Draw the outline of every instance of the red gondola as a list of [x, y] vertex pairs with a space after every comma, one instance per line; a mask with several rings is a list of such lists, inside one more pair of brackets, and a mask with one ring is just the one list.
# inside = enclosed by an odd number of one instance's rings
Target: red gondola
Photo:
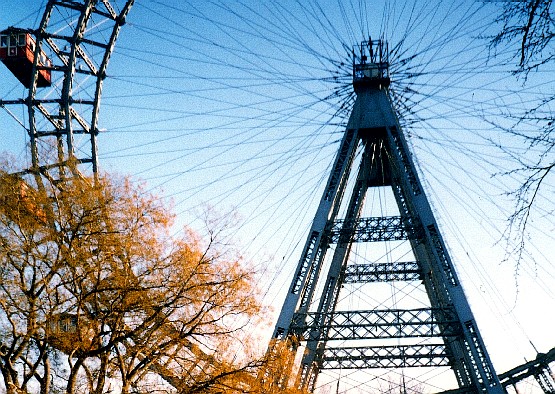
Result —
[[[35, 52], [35, 40], [27, 30], [11, 27], [0, 32], [0, 59], [16, 77], [26, 88], [30, 88], [32, 68]], [[51, 86], [51, 70], [49, 69], [52, 65], [50, 60], [42, 50], [38, 62], [38, 72], [37, 87], [46, 87]]]

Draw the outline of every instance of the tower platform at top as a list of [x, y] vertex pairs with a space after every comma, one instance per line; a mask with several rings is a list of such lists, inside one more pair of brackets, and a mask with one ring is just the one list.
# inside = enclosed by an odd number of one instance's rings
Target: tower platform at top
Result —
[[361, 42], [359, 46], [355, 46], [352, 51], [353, 65], [353, 86], [356, 93], [363, 89], [382, 89], [386, 88], [390, 85], [389, 68], [389, 61], [387, 43], [382, 40], [370, 40]]

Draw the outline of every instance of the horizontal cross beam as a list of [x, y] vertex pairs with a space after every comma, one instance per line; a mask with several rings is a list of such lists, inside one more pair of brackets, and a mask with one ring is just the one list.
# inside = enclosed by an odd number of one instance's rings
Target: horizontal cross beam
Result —
[[360, 218], [354, 221], [337, 220], [327, 229], [326, 234], [330, 243], [365, 242], [376, 242], [405, 240], [416, 238], [417, 230], [416, 226], [409, 224], [400, 216], [390, 216], [386, 217], [378, 217]]
[[449, 358], [444, 344], [428, 344], [426, 345], [386, 346], [374, 347], [349, 347], [327, 348], [324, 353], [322, 367], [322, 369], [352, 369], [385, 368], [426, 367], [449, 366]]
[[449, 308], [422, 308], [424, 309], [396, 310], [350, 311], [337, 311], [329, 313], [322, 313], [312, 312], [295, 314], [290, 331], [295, 333], [299, 339], [308, 341], [317, 340], [323, 341], [332, 340], [347, 340], [381, 338], [410, 338], [433, 337], [452, 337], [461, 335], [461, 326], [453, 310]]
[[404, 281], [416, 281], [421, 279], [421, 270], [417, 262], [394, 262], [390, 263], [366, 264], [352, 264], [347, 266], [346, 269], [344, 279], [344, 283], [362, 283], [381, 282]]

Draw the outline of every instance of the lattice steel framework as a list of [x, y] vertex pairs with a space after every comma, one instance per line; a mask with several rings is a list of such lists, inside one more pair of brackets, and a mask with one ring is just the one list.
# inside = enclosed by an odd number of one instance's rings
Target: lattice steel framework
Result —
[[[274, 332], [274, 341], [287, 340], [305, 345], [296, 383], [313, 390], [319, 373], [322, 369], [345, 369], [431, 367], [450, 366], [453, 371], [460, 391], [502, 393], [503, 389], [490, 360], [468, 303], [422, 187], [389, 95], [389, 82], [387, 50], [382, 41], [368, 41], [353, 52], [353, 84], [357, 97], [326, 186]], [[369, 285], [407, 281], [422, 289], [429, 306], [417, 308], [375, 307], [368, 310], [342, 310], [341, 290], [351, 284], [356, 284], [361, 298], [371, 294]], [[371, 247], [363, 263], [354, 263], [350, 257], [354, 244], [389, 245], [396, 242], [407, 244], [413, 256], [407, 261], [391, 256], [384, 262], [373, 257]], [[375, 214], [366, 218], [364, 204], [368, 192], [387, 188], [399, 212], [395, 215]], [[325, 257], [331, 249], [333, 255]]]
[[[19, 122], [27, 129], [31, 151], [31, 159], [30, 172], [50, 177], [55, 180], [63, 179], [68, 171], [78, 173], [77, 165], [87, 163], [95, 174], [98, 168], [96, 139], [99, 132], [98, 119], [102, 90], [107, 68], [118, 34], [134, 1], [100, 0], [71, 1], [67, 0], [50, 0], [47, 4], [39, 28], [27, 31], [35, 36], [35, 55], [30, 86], [26, 99], [0, 101], [1, 106], [20, 104], [26, 105], [28, 120]], [[51, 70], [53, 86], [49, 88], [37, 88], [38, 68], [47, 68]], [[45, 52], [53, 63], [49, 66], [38, 65], [39, 53]]]
[[555, 394], [555, 376], [549, 364], [555, 362], [555, 347], [546, 353], [538, 353], [536, 359], [529, 361], [506, 372], [498, 375], [502, 385], [506, 388], [510, 386], [514, 387], [516, 392], [518, 393], [517, 384], [525, 379], [533, 377], [545, 394]]

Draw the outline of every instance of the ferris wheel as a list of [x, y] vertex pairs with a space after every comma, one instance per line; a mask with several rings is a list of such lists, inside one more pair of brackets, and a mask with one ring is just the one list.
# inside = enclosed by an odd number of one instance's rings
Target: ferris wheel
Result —
[[106, 77], [106, 70], [119, 32], [133, 3], [129, 1], [121, 4], [108, 1], [87, 1], [83, 2], [63, 1], [48, 1], [37, 30], [12, 27], [2, 31], [0, 55], [4, 63], [28, 90], [27, 97], [15, 100], [3, 100], [0, 104], [8, 110], [13, 105], [23, 105], [27, 107], [27, 120], [17, 120], [27, 130], [31, 154], [30, 172], [51, 177], [56, 180], [64, 178], [67, 171], [78, 172], [76, 164], [88, 164], [95, 173], [98, 167], [97, 150], [98, 120], [103, 84]]
[[[483, 224], [490, 234], [499, 230], [476, 200], [487, 199], [488, 207], [498, 208], [488, 179], [486, 173], [494, 167], [495, 141], [501, 138], [476, 119], [494, 113], [502, 101], [510, 111], [518, 107], [519, 87], [509, 87], [507, 69], [500, 64], [490, 64], [483, 47], [468, 39], [488, 31], [483, 12], [471, 5], [444, 0], [439, 8], [430, 2], [414, 2], [406, 7], [393, 0], [378, 11], [368, 6], [315, 1], [265, 5], [242, 1], [232, 6], [221, 0], [202, 7], [190, 1], [181, 7], [166, 1], [136, 2], [137, 17], [129, 27], [135, 38], [118, 49], [115, 43], [134, 1], [48, 1], [38, 29], [9, 28], [2, 32], [2, 59], [12, 56], [11, 65], [27, 63], [13, 74], [28, 90], [22, 98], [3, 97], [0, 105], [26, 132], [31, 153], [28, 168], [20, 169], [47, 176], [56, 181], [81, 171], [98, 172], [100, 163], [144, 177], [155, 187], [167, 189], [180, 214], [187, 215], [207, 201], [211, 205], [237, 206], [245, 220], [248, 234], [257, 233], [247, 244], [257, 257], [263, 245], [282, 240], [271, 252], [283, 261], [266, 270], [267, 301], [279, 300], [279, 286], [284, 287], [280, 273], [292, 270], [285, 261], [294, 255], [315, 199], [344, 127], [344, 116], [354, 104], [350, 58], [353, 43], [372, 34], [385, 36], [390, 45], [393, 98], [411, 138], [410, 142], [433, 190], [442, 190], [437, 209], [446, 213], [451, 209], [442, 205], [442, 197], [452, 198], [466, 212], [453, 220], [467, 224], [468, 217]], [[339, 381], [349, 381], [354, 393], [371, 380], [389, 384], [388, 378], [376, 375], [363, 377], [339, 370], [321, 389], [323, 393]], [[100, 111], [107, 116], [110, 134], [99, 153], [97, 137], [101, 132]], [[497, 292], [488, 286], [487, 274], [480, 273], [476, 292]], [[106, 69], [113, 54], [119, 56], [120, 65], [109, 74]], [[107, 74], [118, 91], [102, 93]], [[417, 388], [429, 380], [413, 378], [408, 385]], [[461, 188], [447, 195], [453, 184], [461, 184]], [[469, 271], [482, 272], [478, 262]], [[548, 289], [549, 280], [538, 285]], [[461, 17], [449, 18], [460, 10]], [[455, 230], [452, 238], [463, 237]], [[280, 282], [275, 289], [268, 282]]]

